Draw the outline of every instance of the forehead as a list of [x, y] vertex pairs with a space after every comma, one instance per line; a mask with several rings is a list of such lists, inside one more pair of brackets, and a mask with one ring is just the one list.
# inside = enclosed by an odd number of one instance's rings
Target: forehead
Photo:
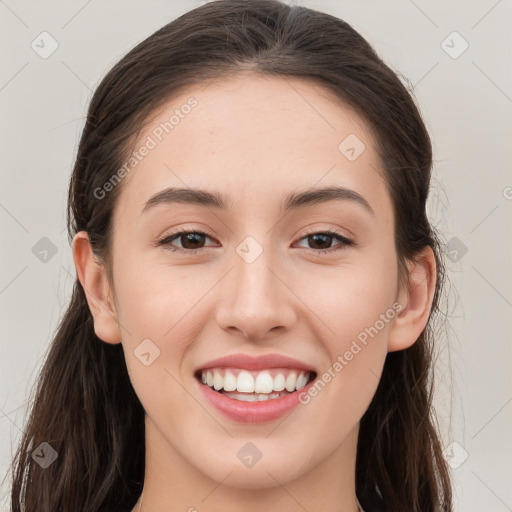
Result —
[[167, 187], [198, 188], [221, 191], [238, 210], [281, 206], [282, 194], [290, 191], [324, 187], [335, 184], [353, 189], [365, 196], [375, 210], [391, 210], [390, 200], [381, 173], [381, 166], [371, 132], [361, 117], [327, 90], [309, 80], [248, 74], [226, 81], [216, 81], [194, 87], [168, 101], [148, 118], [134, 146], [138, 159], [126, 159], [133, 164], [122, 183], [123, 188], [116, 209], [119, 216], [139, 216], [146, 201], [157, 192]]

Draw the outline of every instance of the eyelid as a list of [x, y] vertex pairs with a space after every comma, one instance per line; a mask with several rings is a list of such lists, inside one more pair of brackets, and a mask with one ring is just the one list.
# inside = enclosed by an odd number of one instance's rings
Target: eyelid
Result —
[[300, 240], [308, 236], [316, 234], [334, 234], [338, 236], [343, 239], [347, 243], [353, 244], [355, 245], [356, 243], [353, 236], [337, 228], [308, 228], [305, 233], [304, 233], [297, 239]]

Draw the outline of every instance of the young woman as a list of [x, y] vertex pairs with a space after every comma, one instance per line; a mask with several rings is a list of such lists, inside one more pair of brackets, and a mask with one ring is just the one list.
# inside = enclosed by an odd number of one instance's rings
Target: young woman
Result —
[[444, 277], [438, 242], [425, 213], [433, 157], [430, 139], [414, 100], [392, 70], [384, 64], [367, 42], [344, 21], [323, 13], [270, 0], [218, 0], [191, 11], [168, 24], [131, 50], [103, 79], [91, 102], [69, 188], [68, 223], [77, 277], [70, 304], [62, 320], [41, 373], [31, 415], [13, 465], [13, 511], [247, 511], [428, 512], [452, 510], [450, 480], [432, 406], [432, 323]]

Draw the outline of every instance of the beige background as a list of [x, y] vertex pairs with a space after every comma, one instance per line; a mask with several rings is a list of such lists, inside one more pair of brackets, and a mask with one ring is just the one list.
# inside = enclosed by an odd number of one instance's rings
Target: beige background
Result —
[[[448, 458], [452, 467], [457, 512], [504, 512], [512, 509], [512, 385], [511, 358], [512, 320], [512, 192], [511, 155], [512, 126], [511, 39], [512, 2], [506, 0], [454, 1], [401, 0], [397, 1], [302, 1], [292, 2], [325, 11], [347, 20], [373, 45], [388, 64], [405, 75], [413, 86], [435, 146], [435, 182], [428, 208], [433, 223], [441, 229], [451, 258], [447, 260], [451, 285], [447, 299], [449, 315], [436, 369], [439, 384], [436, 399]], [[177, 16], [205, 2], [192, 0], [139, 2], [86, 0], [61, 2], [0, 0], [0, 31], [2, 35], [0, 77], [1, 154], [0, 197], [1, 261], [0, 270], [1, 346], [0, 361], [0, 479], [4, 477], [23, 425], [26, 401], [61, 314], [65, 311], [75, 274], [70, 249], [64, 229], [67, 186], [87, 105], [95, 86], [113, 64], [134, 45]], [[43, 59], [30, 45], [45, 30], [58, 45], [54, 53]], [[8, 479], [3, 485], [0, 510], [7, 510]], [[45, 35], [45, 49], [51, 49], [52, 39]]]

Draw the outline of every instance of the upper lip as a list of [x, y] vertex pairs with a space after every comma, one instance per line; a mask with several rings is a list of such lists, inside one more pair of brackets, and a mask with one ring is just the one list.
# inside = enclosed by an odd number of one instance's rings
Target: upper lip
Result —
[[195, 372], [209, 368], [224, 367], [230, 367], [249, 370], [262, 370], [272, 368], [290, 368], [303, 370], [316, 373], [316, 370], [311, 366], [299, 360], [283, 355], [273, 353], [256, 356], [241, 353], [239, 354], [233, 354], [221, 357], [207, 362], [196, 368]]

